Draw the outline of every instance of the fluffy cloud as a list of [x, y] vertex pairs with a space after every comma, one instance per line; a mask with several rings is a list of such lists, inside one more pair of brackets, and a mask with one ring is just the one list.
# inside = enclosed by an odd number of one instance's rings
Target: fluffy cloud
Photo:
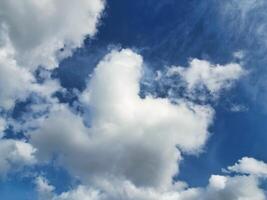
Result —
[[10, 140], [0, 140], [0, 176], [4, 177], [5, 176], [11, 171], [9, 170], [17, 170], [25, 166], [35, 164], [36, 160], [34, 156], [36, 149], [34, 148], [29, 144], [22, 141]]
[[[101, 190], [90, 187], [89, 186], [81, 185], [67, 192], [62, 192], [64, 193], [58, 195], [54, 193], [54, 191], [45, 190], [45, 188], [54, 188], [45, 181], [46, 185], [42, 184], [43, 190], [39, 193], [40, 197], [50, 196], [49, 200], [115, 200], [119, 199], [130, 200], [192, 200], [196, 198], [200, 193], [200, 189], [186, 189], [177, 187], [176, 190], [168, 191], [156, 190], [152, 188], [139, 188], [129, 182], [116, 182], [116, 184], [112, 184], [107, 182], [103, 183], [102, 184]], [[39, 184], [37, 187], [40, 188]]]
[[193, 91], [200, 88], [205, 87], [213, 94], [218, 92], [222, 89], [229, 88], [235, 80], [239, 79], [244, 73], [242, 67], [238, 64], [228, 64], [224, 66], [220, 65], [213, 65], [207, 61], [203, 60], [194, 59], [190, 62], [190, 66], [188, 68], [178, 67], [171, 67], [168, 71], [168, 76], [175, 75], [180, 75], [186, 83], [189, 91]]
[[248, 157], [244, 157], [237, 162], [237, 163], [232, 166], [230, 166], [227, 168], [230, 172], [234, 172], [244, 174], [248, 174], [255, 175], [261, 177], [267, 177], [267, 164], [262, 161], [257, 160], [253, 158]]
[[99, 192], [96, 191], [91, 189], [84, 186], [80, 186], [75, 189], [71, 190], [72, 191], [65, 192], [60, 195], [56, 195], [54, 190], [55, 190], [54, 186], [50, 185], [47, 180], [44, 177], [38, 176], [35, 181], [38, 194], [38, 199], [41, 200], [99, 200], [100, 197]]
[[121, 51], [113, 51], [99, 63], [85, 93], [90, 93], [88, 105], [91, 111], [91, 124], [90, 129], [84, 126], [82, 118], [69, 111], [66, 106], [60, 106], [51, 113], [48, 119], [44, 121], [40, 129], [31, 134], [31, 143], [37, 148], [40, 158], [46, 158], [56, 153], [59, 157], [59, 161], [75, 175], [86, 181], [95, 182], [108, 179], [115, 179], [128, 180], [138, 186], [146, 186], [165, 187], [172, 184], [172, 176], [178, 172], [177, 162], [181, 159], [179, 150], [188, 153], [198, 153], [208, 137], [208, 127], [212, 120], [213, 112], [209, 106], [199, 106], [181, 101], [176, 106], [166, 99], [147, 97], [143, 99], [139, 97], [139, 83], [142, 73], [142, 57], [127, 49]]
[[[252, 158], [243, 158], [234, 165], [227, 168], [230, 172], [234, 172], [247, 175], [227, 176], [212, 175], [206, 188], [190, 188], [185, 183], [179, 182], [173, 183], [172, 177], [179, 172], [179, 164], [182, 158], [182, 153], [189, 154], [197, 154], [201, 151], [209, 135], [208, 129], [213, 119], [213, 109], [209, 106], [198, 105], [180, 98], [174, 104], [167, 99], [148, 96], [142, 99], [139, 95], [139, 86], [142, 73], [142, 57], [130, 50], [113, 51], [104, 58], [98, 65], [86, 89], [79, 98], [90, 114], [85, 116], [75, 113], [66, 105], [61, 105], [50, 96], [55, 92], [62, 89], [57, 81], [48, 77], [39, 85], [32, 74], [39, 65], [49, 70], [54, 69], [62, 59], [70, 55], [74, 49], [82, 46], [85, 37], [92, 37], [96, 32], [99, 17], [104, 8], [104, 0], [79, 0], [75, 1], [67, 0], [20, 0], [1, 0], [0, 8], [0, 109], [8, 110], [14, 107], [16, 100], [23, 100], [32, 92], [49, 99], [49, 115], [32, 121], [28, 118], [29, 124], [23, 128], [33, 125], [39, 128], [29, 134], [30, 144], [23, 141], [0, 139], [0, 176], [4, 176], [12, 170], [18, 170], [30, 165], [47, 161], [54, 159], [69, 171], [71, 175], [81, 181], [81, 185], [60, 194], [56, 194], [54, 186], [50, 185], [44, 177], [36, 177], [37, 190], [41, 200], [208, 200], [248, 200], [262, 200], [266, 199], [264, 192], [260, 187], [260, 176], [267, 177], [267, 164]], [[204, 87], [212, 94], [216, 94], [223, 89], [227, 88], [244, 73], [240, 65], [236, 64], [220, 65], [215, 65], [203, 60], [193, 59], [188, 68], [174, 67], [168, 70], [169, 75], [179, 75], [185, 82], [189, 92], [193, 92]], [[261, 1], [255, 0], [242, 5], [241, 11], [247, 14], [252, 4]], [[48, 109], [46, 105], [32, 105], [32, 110], [40, 111]], [[6, 127], [5, 119], [0, 118], [0, 134]], [[88, 122], [86, 127], [84, 121]]]
[[[56, 1], [50, 0], [40, 0], [42, 1], [26, 0], [19, 1], [13, 0], [4, 0], [0, 2], [0, 25], [4, 27], [10, 41], [15, 50], [14, 56], [19, 65], [29, 68], [35, 68], [41, 65], [49, 68], [53, 68], [57, 66], [58, 62], [61, 58], [70, 54], [72, 50], [82, 45], [86, 36], [93, 36], [96, 31], [96, 27], [101, 13], [104, 7], [104, 2], [101, 0], [79, 0], [75, 1], [67, 0], [60, 0]], [[3, 28], [0, 31], [2, 32]]]
[[84, 40], [87, 36], [91, 37], [96, 33], [98, 21], [101, 13], [104, 7], [104, 1], [100, 0], [84, 0], [72, 1], [60, 0], [56, 1], [52, 0], [40, 0], [42, 1], [28, 0], [17, 1], [13, 0], [4, 0], [0, 2], [0, 88], [1, 92], [0, 97], [0, 108], [8, 109], [12, 109], [17, 99], [25, 99], [33, 90], [38, 93], [47, 94], [47, 87], [39, 86], [36, 84], [33, 85], [36, 81], [31, 73], [40, 66], [50, 69], [57, 67], [59, 61], [70, 55], [74, 49], [82, 46]]
[[56, 200], [115, 200], [119, 199], [130, 200], [215, 200], [238, 200], [265, 200], [266, 198], [263, 190], [259, 188], [259, 181], [255, 177], [249, 176], [240, 176], [232, 177], [212, 175], [206, 188], [188, 188], [177, 184], [167, 190], [163, 190], [152, 188], [147, 188], [137, 187], [129, 182], [114, 182], [116, 183], [103, 182], [101, 186], [98, 186], [98, 189], [88, 186], [80, 185], [75, 188], [57, 195], [54, 191], [54, 187], [50, 185], [45, 181], [38, 183], [38, 190], [41, 197], [50, 197], [43, 199]]
[[119, 51], [113, 51], [104, 58], [98, 65], [85, 91], [81, 94], [80, 98], [90, 111], [89, 125], [85, 126], [83, 117], [73, 112], [65, 105], [55, 106], [49, 117], [42, 122], [39, 129], [30, 134], [30, 143], [38, 149], [37, 156], [40, 160], [48, 160], [56, 155], [57, 161], [75, 177], [81, 181], [81, 185], [60, 194], [56, 194], [53, 187], [44, 179], [39, 180], [37, 188], [42, 198], [54, 200], [114, 200], [120, 199], [129, 200], [202, 200], [221, 199], [234, 200], [238, 199], [265, 200], [264, 191], [259, 186], [259, 179], [254, 176], [212, 176], [206, 188], [191, 188], [181, 182], [172, 183], [172, 176], [178, 173], [179, 162], [182, 158], [180, 152], [189, 153], [198, 153], [201, 149], [208, 137], [208, 129], [213, 117], [213, 110], [207, 106], [201, 106], [181, 100], [174, 104], [170, 103], [168, 99], [156, 98], [149, 96], [140, 99], [139, 92], [139, 85], [142, 74], [142, 57], [128, 49]]
[[[13, 56], [14, 52], [13, 48], [6, 43], [4, 47], [2, 49], [0, 44], [0, 92], [1, 90], [0, 97], [0, 107], [2, 107], [5, 109], [9, 109], [13, 107], [16, 99], [20, 98], [21, 99], [25, 98], [28, 94], [28, 88], [30, 88], [32, 83], [34, 79], [30, 72], [29, 72], [25, 69], [18, 67], [17, 64], [16, 60], [14, 60]], [[1, 39], [1, 32], [0, 34], [0, 41]]]
[[36, 188], [36, 189], [38, 193], [38, 199], [41, 200], [47, 200], [52, 199], [54, 195], [53, 193], [55, 188], [51, 185], [49, 185], [48, 181], [43, 177], [39, 176], [38, 177], [37, 176], [35, 180]]
[[259, 188], [259, 181], [257, 178], [250, 176], [241, 176], [229, 177], [213, 175], [210, 179], [208, 187], [205, 190], [197, 199], [204, 200], [226, 200], [224, 199], [231, 200], [264, 200], [267, 198], [266, 197], [263, 190]]

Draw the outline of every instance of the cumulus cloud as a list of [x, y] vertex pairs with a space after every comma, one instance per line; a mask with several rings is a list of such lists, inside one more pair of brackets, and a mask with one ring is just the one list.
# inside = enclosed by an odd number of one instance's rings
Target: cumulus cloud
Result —
[[193, 91], [196, 89], [200, 89], [204, 87], [211, 93], [215, 94], [221, 91], [219, 90], [225, 89], [230, 87], [234, 81], [240, 78], [240, 76], [244, 74], [244, 70], [242, 68], [239, 64], [235, 64], [233, 63], [222, 66], [223, 65], [214, 65], [205, 60], [193, 59], [190, 63], [189, 68], [177, 67], [172, 67], [169, 69], [167, 74], [170, 76], [177, 75], [181, 76], [183, 80], [187, 83], [188, 90]]
[[34, 154], [36, 150], [36, 149], [31, 146], [31, 145], [22, 141], [12, 140], [0, 140], [0, 176], [4, 177], [12, 170], [18, 170], [25, 166], [28, 166], [33, 164], [37, 162], [36, 161]]
[[[5, 44], [6, 46], [2, 48], [0, 44], [0, 89], [1, 90], [0, 97], [0, 106], [5, 109], [9, 109], [13, 107], [16, 99], [21, 99], [25, 98], [28, 94], [28, 88], [30, 88], [32, 83], [34, 79], [31, 73], [25, 69], [18, 67], [16, 60], [13, 59], [14, 50], [9, 44]], [[0, 41], [1, 39], [1, 32], [0, 34]]]
[[115, 200], [119, 199], [130, 200], [215, 200], [238, 200], [236, 199], [245, 200], [265, 200], [266, 198], [263, 190], [259, 188], [259, 181], [255, 177], [247, 176], [238, 176], [232, 177], [213, 175], [210, 179], [207, 187], [203, 188], [191, 188], [176, 186], [175, 185], [167, 190], [163, 190], [152, 188], [147, 188], [137, 187], [129, 182], [118, 182], [114, 183], [104, 182], [98, 189], [84, 185], [80, 185], [69, 191], [59, 194], [55, 194], [53, 191], [54, 187], [45, 182], [45, 186], [42, 182], [42, 191], [39, 188], [40, 196], [50, 196], [49, 200]]
[[147, 96], [142, 99], [139, 95], [139, 86], [142, 73], [142, 57], [127, 48], [120, 51], [112, 51], [98, 64], [92, 77], [80, 98], [85, 105], [90, 109], [90, 124], [85, 127], [83, 116], [73, 112], [65, 105], [57, 105], [46, 119], [40, 125], [39, 129], [30, 133], [30, 143], [38, 149], [37, 156], [40, 161], [48, 161], [56, 155], [57, 162], [67, 169], [75, 177], [81, 181], [80, 185], [60, 194], [56, 194], [53, 186], [43, 179], [39, 180], [37, 188], [42, 196], [49, 196], [53, 200], [115, 200], [119, 199], [130, 200], [195, 200], [224, 199], [231, 200], [242, 199], [261, 200], [265, 199], [264, 191], [259, 187], [258, 177], [245, 175], [232, 177], [215, 175], [211, 176], [208, 187], [199, 188], [190, 188], [185, 183], [179, 182], [173, 183], [172, 177], [179, 172], [179, 163], [182, 158], [181, 153], [198, 153], [205, 143], [208, 137], [208, 129], [213, 117], [213, 110], [207, 106], [202, 106], [187, 102], [182, 99], [175, 104], [170, 103], [168, 99], [158, 98]]
[[236, 199], [245, 200], [265, 200], [266, 198], [264, 191], [258, 187], [260, 184], [258, 179], [254, 177], [250, 176], [240, 176], [230, 177], [214, 175], [210, 178], [208, 187], [205, 190], [197, 199], [204, 200], [215, 200], [213, 199], [220, 200], [238, 200]]
[[[176, 191], [166, 191], [156, 190], [152, 188], [139, 188], [129, 182], [116, 182], [116, 184], [106, 183], [103, 183], [101, 188], [96, 189], [88, 186], [83, 185], [79, 185], [79, 186], [69, 191], [62, 193], [58, 195], [52, 192], [46, 193], [48, 192], [40, 193], [40, 196], [49, 195], [53, 196], [48, 200], [115, 200], [119, 199], [130, 200], [192, 200], [200, 194], [200, 189], [187, 189], [182, 191], [178, 189], [178, 187]], [[50, 184], [45, 187], [52, 187]]]
[[[241, 159], [235, 165], [228, 167], [228, 171], [244, 175], [228, 176], [212, 175], [206, 188], [190, 188], [185, 183], [177, 181], [173, 184], [173, 176], [179, 173], [179, 166], [183, 154], [196, 154], [200, 153], [209, 136], [209, 127], [212, 122], [214, 111], [209, 105], [198, 105], [182, 98], [177, 99], [174, 104], [168, 99], [148, 96], [141, 98], [139, 85], [142, 74], [143, 61], [141, 56], [128, 49], [110, 52], [97, 66], [94, 73], [85, 90], [79, 97], [82, 104], [91, 112], [87, 116], [73, 111], [66, 105], [61, 104], [50, 96], [54, 93], [62, 89], [58, 81], [52, 79], [50, 74], [39, 84], [32, 73], [40, 66], [48, 70], [56, 68], [61, 60], [71, 55], [73, 50], [82, 46], [84, 40], [87, 36], [93, 37], [97, 30], [97, 25], [105, 4], [103, 0], [79, 0], [75, 1], [67, 0], [42, 0], [38, 1], [30, 0], [1, 0], [0, 8], [0, 108], [6, 110], [12, 109], [17, 100], [25, 100], [30, 93], [35, 93], [39, 96], [43, 97], [50, 103], [31, 106], [31, 111], [38, 112], [49, 109], [48, 114], [32, 121], [27, 117], [28, 124], [23, 128], [34, 127], [35, 131], [28, 133], [29, 142], [7, 139], [0, 140], [0, 176], [4, 177], [13, 170], [17, 171], [26, 166], [48, 162], [52, 159], [68, 170], [72, 176], [79, 180], [80, 185], [60, 194], [56, 194], [56, 189], [42, 176], [37, 177], [35, 181], [40, 200], [207, 200], [248, 200], [262, 200], [266, 199], [264, 192], [260, 187], [260, 176], [267, 177], [267, 165], [261, 161], [246, 157]], [[188, 68], [172, 67], [167, 71], [169, 76], [178, 75], [183, 79], [189, 92], [205, 88], [212, 94], [217, 94], [223, 89], [230, 87], [244, 72], [239, 64], [215, 65], [203, 60], [193, 59]], [[260, 0], [252, 0], [240, 7], [243, 13], [247, 13], [253, 3]], [[7, 126], [5, 119], [0, 118], [0, 137]], [[235, 54], [236, 58], [242, 59], [243, 54]]]
[[67, 192], [63, 192], [62, 194], [58, 195], [56, 194], [54, 190], [55, 190], [54, 186], [50, 185], [47, 180], [44, 177], [38, 176], [35, 181], [38, 194], [38, 199], [41, 200], [100, 200], [100, 192], [97, 191], [82, 185], [79, 186], [75, 189], [73, 189]]
[[35, 180], [36, 188], [36, 189], [38, 193], [38, 199], [41, 200], [47, 200], [52, 199], [54, 195], [53, 193], [55, 189], [54, 186], [50, 185], [49, 184], [47, 180], [43, 177], [42, 176], [38, 176], [38, 178], [37, 176]]
[[237, 163], [232, 166], [230, 166], [227, 168], [230, 172], [234, 172], [244, 174], [248, 174], [255, 175], [261, 177], [267, 177], [267, 164], [262, 161], [257, 160], [254, 158], [248, 157], [244, 157], [237, 162]]
[[66, 106], [60, 106], [50, 114], [49, 118], [42, 124], [40, 129], [31, 134], [31, 143], [38, 148], [39, 155], [43, 158], [47, 158], [55, 153], [59, 154], [59, 161], [74, 174], [88, 181], [115, 178], [130, 181], [137, 185], [146, 186], [163, 186], [172, 184], [172, 176], [178, 172], [177, 162], [181, 159], [179, 150], [189, 153], [198, 153], [208, 137], [208, 127], [212, 120], [213, 111], [210, 107], [191, 104], [182, 101], [175, 106], [166, 99], [147, 97], [142, 100], [139, 96], [139, 83], [142, 73], [142, 58], [130, 50], [126, 49], [121, 51], [114, 51], [107, 55], [98, 65], [85, 93], [90, 93], [90, 99], [87, 104], [92, 112], [90, 128], [84, 126], [82, 118], [69, 111]]
[[[7, 35], [15, 51], [14, 57], [19, 65], [29, 68], [35, 68], [41, 65], [48, 68], [53, 68], [57, 66], [59, 60], [70, 54], [72, 50], [82, 45], [86, 36], [93, 36], [96, 32], [96, 27], [101, 13], [104, 7], [104, 1], [100, 0], [77, 0], [79, 1], [63, 0], [56, 1], [50, 0], [43, 0], [39, 1], [29, 0], [23, 0], [18, 2], [14, 0], [4, 0], [0, 2], [0, 25], [6, 27]], [[4, 30], [0, 29], [0, 33]]]
[[[66, 57], [71, 55], [72, 51], [77, 48], [82, 46], [84, 40], [87, 36], [91, 37], [97, 32], [97, 25], [101, 14], [104, 8], [104, 1], [100, 0], [88, 0], [69, 1], [61, 0], [57, 1], [49, 0], [43, 0], [39, 1], [31, 0], [25, 0], [19, 1], [11, 0], [4, 0], [0, 2], [0, 88], [1, 92], [0, 97], [0, 107], [7, 110], [12, 109], [16, 101], [25, 99], [33, 90], [38, 93], [47, 94], [48, 85], [39, 87], [32, 73], [40, 66], [48, 69], [52, 69], [58, 66], [59, 61]], [[50, 80], [50, 87], [52, 82]]]

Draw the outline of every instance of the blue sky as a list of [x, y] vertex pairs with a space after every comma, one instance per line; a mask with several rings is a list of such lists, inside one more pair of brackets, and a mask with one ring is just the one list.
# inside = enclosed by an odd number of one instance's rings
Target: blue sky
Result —
[[[211, 122], [205, 118], [190, 122], [195, 127], [206, 127], [203, 143], [192, 143], [197, 149], [183, 150], [189, 148], [180, 137], [177, 148], [182, 158], [177, 157], [176, 163], [180, 170], [172, 176], [172, 182], [181, 181], [188, 183], [188, 189], [202, 188], [187, 199], [220, 199], [226, 196], [229, 200], [246, 199], [256, 200], [266, 199], [265, 180], [267, 176], [266, 133], [267, 128], [266, 121], [267, 113], [266, 100], [267, 96], [266, 67], [267, 61], [265, 57], [267, 49], [266, 31], [267, 27], [266, 3], [261, 0], [227, 0], [223, 1], [213, 0], [171, 0], [155, 1], [151, 0], [141, 1], [117, 0], [104, 2], [97, 0], [88, 5], [81, 0], [76, 9], [86, 12], [97, 13], [97, 19], [90, 18], [96, 30], [83, 28], [90, 25], [83, 21], [82, 14], [73, 9], [71, 1], [56, 5], [47, 0], [48, 4], [61, 12], [65, 9], [71, 18], [66, 20], [74, 21], [74, 28], [65, 21], [60, 14], [51, 17], [39, 16], [42, 27], [49, 26], [42, 32], [27, 28], [29, 18], [24, 14], [20, 23], [25, 29], [16, 25], [20, 21], [12, 20], [20, 15], [11, 15], [22, 5], [12, 6], [4, 0], [2, 5], [11, 10], [9, 14], [0, 14], [0, 48], [8, 54], [10, 49], [12, 59], [16, 61], [19, 69], [26, 69], [27, 74], [16, 82], [6, 76], [5, 63], [12, 63], [0, 55], [0, 80], [0, 84], [9, 84], [13, 86], [0, 86], [0, 91], [16, 91], [7, 97], [0, 95], [0, 111], [5, 123], [2, 140], [22, 141], [37, 150], [32, 149], [31, 160], [17, 149], [2, 150], [8, 154], [2, 155], [3, 163], [8, 162], [8, 171], [4, 169], [0, 184], [0, 199], [15, 200], [44, 200], [112, 200], [118, 198], [117, 189], [109, 190], [98, 182], [103, 179], [110, 184], [121, 187], [119, 181], [110, 180], [103, 175], [107, 173], [111, 176], [123, 177], [137, 188], [149, 188], [158, 192], [157, 185], [162, 186], [159, 179], [144, 180], [139, 177], [150, 172], [137, 165], [125, 165], [108, 158], [118, 156], [113, 153], [113, 143], [105, 140], [100, 149], [92, 149], [86, 154], [68, 141], [69, 135], [59, 134], [68, 130], [68, 122], [63, 122], [59, 117], [70, 119], [73, 134], [82, 132], [89, 127], [94, 127], [94, 118], [104, 124], [106, 117], [116, 115], [106, 102], [113, 102], [113, 96], [108, 96], [110, 89], [101, 89], [113, 84], [118, 79], [124, 80], [122, 71], [115, 67], [110, 72], [105, 65], [112, 67], [116, 63], [124, 62], [128, 54], [138, 61], [128, 59], [126, 63], [139, 62], [135, 54], [141, 55], [143, 61], [142, 77], [139, 82], [140, 90], [139, 94], [143, 99], [152, 95], [154, 100], [162, 98], [174, 101], [179, 107], [181, 99], [189, 105], [189, 110], [195, 110], [194, 106], [209, 107], [214, 111]], [[186, 75], [180, 74], [169, 77], [165, 74], [173, 66], [191, 69], [193, 65], [191, 61], [196, 59], [207, 61], [209, 67], [233, 67], [228, 63], [234, 63], [242, 69], [242, 73], [228, 76], [221, 74], [215, 77], [221, 87], [212, 92], [206, 80], [214, 81], [213, 77], [207, 77], [196, 84], [196, 90], [189, 90], [190, 80], [186, 80]], [[161, 155], [161, 150], [173, 144], [165, 145], [164, 138], [162, 143], [152, 136], [148, 142], [159, 148], [152, 153], [155, 149], [142, 143], [133, 144], [121, 135], [121, 139], [112, 141], [122, 143], [127, 159], [121, 162], [145, 162], [151, 158], [154, 162], [168, 162], [166, 154]], [[151, 198], [147, 194], [131, 197], [137, 200], [154, 200], [154, 196], [160, 200], [166, 198], [164, 192], [155, 193]], [[81, 196], [76, 196], [80, 186], [103, 193], [107, 197], [94, 197], [91, 193], [83, 191]], [[213, 183], [212, 175], [220, 175], [220, 179], [225, 184], [222, 188]], [[178, 192], [171, 187], [167, 190], [180, 197], [170, 199], [183, 200], [183, 190]], [[23, 9], [40, 9], [30, 1], [25, 0]], [[235, 192], [231, 181], [237, 181], [238, 186], [248, 192]], [[130, 126], [123, 131], [131, 133], [131, 124], [118, 122], [119, 127]], [[161, 164], [157, 167], [152, 167], [156, 174], [165, 172]], [[237, 161], [245, 157], [251, 158], [249, 166]], [[252, 184], [251, 190], [247, 190], [242, 184], [243, 179]], [[176, 127], [179, 136], [180, 127], [188, 122], [181, 120]], [[101, 170], [91, 170], [90, 166], [99, 163]], [[5, 33], [11, 42], [12, 48], [5, 44]], [[32, 76], [31, 83], [26, 89], [21, 86], [29, 83], [27, 76]], [[55, 113], [63, 105], [69, 109], [60, 113]], [[51, 8], [45, 4], [39, 6], [48, 12]], [[58, 47], [50, 46], [56, 42], [64, 44]], [[57, 138], [45, 133], [55, 131]], [[91, 9], [94, 3], [99, 6], [97, 11]], [[23, 157], [13, 160], [12, 153]], [[2, 24], [10, 27], [6, 34]], [[124, 49], [131, 49], [134, 53], [124, 53]], [[85, 102], [88, 94], [92, 103]], [[125, 106], [126, 119], [130, 112]], [[13, 102], [13, 106], [6, 106], [6, 102]], [[165, 134], [172, 130], [166, 129], [161, 131]], [[16, 70], [8, 73], [15, 77]], [[106, 105], [110, 110], [101, 112]], [[140, 151], [136, 153], [133, 149], [140, 147]], [[55, 124], [46, 123], [46, 119], [50, 122], [55, 120]], [[236, 163], [238, 167], [228, 168]], [[116, 105], [125, 103], [118, 100]], [[87, 126], [80, 128], [82, 122]], [[87, 169], [87, 163], [81, 160], [89, 160]], [[162, 75], [157, 80], [157, 73]], [[227, 174], [221, 169], [228, 169]], [[253, 185], [254, 178], [258, 184]], [[140, 130], [134, 127], [133, 132]], [[19, 75], [25, 73], [18, 70]], [[80, 5], [89, 9], [79, 8]], [[65, 147], [56, 148], [52, 145]], [[204, 86], [198, 89], [198, 84]], [[120, 197], [126, 200], [130, 197]], [[51, 52], [46, 52], [51, 47]]]

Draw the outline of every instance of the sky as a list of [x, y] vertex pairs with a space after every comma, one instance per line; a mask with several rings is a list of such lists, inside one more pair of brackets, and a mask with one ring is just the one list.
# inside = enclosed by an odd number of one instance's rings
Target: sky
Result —
[[266, 153], [267, 137], [267, 81], [266, 56], [267, 50], [267, 2], [263, 0], [164, 0], [160, 1], [148, 0], [75, 0], [40, 0], [0, 0], [0, 199], [7, 200], [223, 200], [267, 200], [267, 157]]

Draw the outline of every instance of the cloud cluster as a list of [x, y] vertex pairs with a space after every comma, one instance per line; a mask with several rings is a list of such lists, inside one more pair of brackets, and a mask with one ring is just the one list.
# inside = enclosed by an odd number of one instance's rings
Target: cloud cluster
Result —
[[250, 157], [243, 157], [243, 158], [239, 160], [236, 164], [227, 168], [230, 172], [234, 172], [244, 174], [250, 174], [261, 177], [267, 177], [267, 164], [262, 161], [260, 161]]
[[[212, 123], [215, 113], [211, 105], [197, 104], [185, 98], [177, 98], [175, 103], [166, 98], [158, 98], [148, 95], [140, 97], [140, 82], [143, 71], [143, 60], [141, 56], [129, 49], [113, 50], [98, 64], [84, 91], [78, 96], [79, 102], [89, 113], [85, 115], [51, 97], [56, 91], [63, 90], [57, 80], [53, 80], [49, 71], [57, 67], [60, 61], [70, 55], [74, 49], [81, 47], [86, 36], [92, 37], [96, 32], [99, 18], [104, 8], [104, 0], [41, 0], [37, 1], [31, 0], [1, 0], [0, 8], [0, 111], [7, 111], [13, 108], [18, 100], [24, 100], [32, 93], [39, 97], [44, 98], [47, 102], [30, 106], [32, 114], [47, 110], [45, 116], [26, 117], [27, 125], [23, 124], [26, 134], [27, 141], [10, 139], [0, 139], [0, 176], [4, 177], [13, 170], [22, 170], [25, 166], [40, 165], [53, 161], [68, 171], [72, 177], [80, 182], [76, 187], [57, 195], [55, 187], [39, 174], [35, 181], [40, 200], [207, 200], [238, 200], [266, 200], [264, 192], [260, 187], [260, 177], [267, 174], [266, 164], [251, 158], [243, 158], [234, 165], [227, 168], [229, 172], [234, 172], [240, 174], [235, 176], [212, 175], [206, 188], [191, 188], [185, 183], [178, 181], [174, 182], [173, 177], [179, 173], [179, 166], [184, 154], [197, 154], [201, 152], [209, 136], [209, 128]], [[168, 70], [169, 75], [179, 75], [184, 81], [189, 92], [204, 88], [213, 94], [231, 86], [244, 72], [239, 64], [215, 65], [203, 60], [193, 59], [188, 68], [173, 67]], [[33, 74], [39, 66], [48, 71], [39, 84]], [[5, 119], [0, 117], [0, 138], [7, 126]]]
[[57, 67], [59, 61], [70, 55], [75, 48], [81, 47], [86, 36], [92, 37], [96, 32], [96, 29], [100, 15], [104, 7], [104, 1], [100, 0], [88, 0], [69, 1], [61, 0], [57, 1], [49, 0], [36, 1], [32, 0], [23, 0], [19, 2], [12, 0], [4, 0], [0, 2], [0, 88], [1, 92], [0, 97], [0, 108], [7, 109], [11, 109], [17, 99], [24, 99], [37, 86], [32, 86], [36, 81], [31, 73], [40, 66], [49, 69]]
[[77, 0], [79, 1], [63, 0], [54, 1], [52, 0], [43, 0], [39, 1], [29, 0], [23, 0], [19, 2], [12, 0], [4, 0], [0, 2], [0, 24], [2, 27], [0, 31], [1, 33], [4, 28], [11, 43], [15, 51], [14, 58], [18, 63], [18, 65], [33, 69], [41, 65], [47, 68], [53, 68], [57, 66], [59, 60], [66, 56], [70, 55], [71, 51], [76, 48], [81, 46], [86, 36], [93, 36], [96, 31], [96, 27], [101, 13], [104, 7], [104, 2], [101, 0]]
[[9, 139], [11, 140], [0, 140], [0, 177], [5, 177], [10, 171], [11, 170], [18, 170], [24, 167], [24, 166], [28, 166], [32, 165], [36, 163], [36, 160], [34, 154], [36, 150], [35, 148], [34, 148], [29, 144], [22, 141], [15, 140]]
[[177, 75], [181, 76], [184, 81], [186, 82], [188, 90], [191, 91], [205, 87], [211, 94], [215, 94], [219, 92], [223, 89], [229, 88], [233, 83], [234, 81], [239, 79], [242, 74], [243, 76], [244, 71], [240, 65], [234, 63], [228, 64], [224, 66], [220, 65], [214, 65], [205, 60], [193, 59], [190, 63], [189, 68], [177, 67], [172, 67], [168, 69], [167, 75], [171, 76], [173, 75]]
[[38, 149], [37, 156], [39, 160], [48, 160], [56, 157], [59, 164], [67, 169], [72, 175], [80, 180], [81, 184], [71, 190], [57, 195], [54, 187], [43, 178], [39, 176], [37, 184], [41, 199], [45, 197], [54, 200], [93, 200], [114, 200], [118, 199], [133, 200], [193, 200], [226, 199], [230, 200], [243, 199], [265, 200], [264, 190], [260, 189], [258, 177], [252, 175], [224, 176], [214, 175], [210, 178], [209, 185], [205, 188], [190, 188], [184, 183], [178, 181], [174, 184], [172, 177], [178, 173], [179, 163], [182, 158], [181, 153], [199, 153], [209, 136], [208, 128], [212, 121], [214, 112], [209, 106], [200, 106], [181, 99], [175, 105], [166, 99], [147, 96], [143, 99], [139, 95], [139, 86], [142, 73], [142, 57], [127, 48], [120, 51], [111, 51], [97, 66], [94, 73], [85, 90], [80, 96], [82, 103], [90, 109], [90, 124], [86, 127], [83, 122], [83, 117], [73, 112], [65, 105], [56, 106], [47, 119], [42, 123], [40, 128], [30, 134], [30, 143]]
[[88, 128], [84, 126], [82, 118], [74, 114], [65, 106], [59, 106], [49, 117], [36, 132], [31, 133], [31, 143], [38, 148], [41, 157], [46, 158], [58, 152], [60, 162], [74, 174], [87, 181], [112, 179], [116, 178], [130, 181], [137, 185], [144, 186], [164, 186], [172, 184], [172, 178], [178, 171], [177, 163], [181, 158], [179, 151], [190, 153], [198, 153], [208, 137], [208, 127], [212, 120], [213, 111], [210, 107], [191, 104], [182, 101], [176, 105], [170, 103], [168, 99], [148, 97], [141, 99], [139, 95], [139, 85], [142, 69], [142, 58], [130, 50], [126, 49], [121, 51], [114, 51], [107, 55], [98, 65], [88, 87], [82, 95], [91, 95], [87, 103], [91, 111], [91, 126]]
[[260, 183], [258, 179], [252, 176], [238, 176], [232, 177], [212, 175], [206, 188], [189, 188], [177, 185], [167, 190], [161, 190], [153, 188], [141, 188], [136, 186], [129, 182], [124, 182], [108, 183], [106, 182], [101, 185], [101, 188], [95, 189], [91, 187], [83, 185], [80, 185], [76, 188], [58, 195], [54, 191], [54, 186], [49, 185], [47, 181], [43, 181], [42, 183], [38, 183], [38, 188], [41, 199], [44, 197], [51, 197], [45, 199], [60, 200], [115, 200], [119, 199], [130, 200], [215, 200], [213, 199], [220, 200], [265, 200], [266, 198], [263, 190], [258, 187]]
[[208, 187], [205, 190], [200, 196], [200, 197], [196, 199], [207, 200], [226, 200], [224, 199], [231, 200], [239, 200], [237, 199], [244, 200], [265, 200], [266, 198], [264, 191], [264, 190], [259, 187], [260, 183], [258, 179], [256, 177], [250, 176], [237, 176], [231, 177], [214, 175], [210, 178]]
[[[30, 72], [23, 68], [18, 66], [16, 61], [13, 57], [14, 53], [14, 49], [8, 44], [5, 44], [5, 45], [1, 47], [1, 41], [0, 44], [0, 91], [1, 89], [0, 98], [0, 107], [4, 108], [5, 109], [9, 109], [13, 107], [16, 99], [25, 99], [29, 92], [28, 88], [30, 88], [34, 80], [34, 78]], [[0, 30], [0, 42], [1, 40], [1, 28]]]

